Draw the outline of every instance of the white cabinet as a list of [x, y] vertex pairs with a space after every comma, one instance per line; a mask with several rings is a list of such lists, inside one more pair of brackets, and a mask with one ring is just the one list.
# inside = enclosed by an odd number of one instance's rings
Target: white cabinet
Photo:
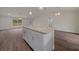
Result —
[[54, 50], [54, 39], [53, 32], [48, 33], [44, 33], [40, 32], [27, 28], [23, 28], [23, 37], [24, 39], [31, 47], [33, 49], [36, 51], [49, 51]]
[[42, 35], [39, 35], [41, 34], [33, 31], [32, 32], [32, 48], [37, 51], [38, 50], [43, 50], [43, 43], [42, 39], [43, 39]]

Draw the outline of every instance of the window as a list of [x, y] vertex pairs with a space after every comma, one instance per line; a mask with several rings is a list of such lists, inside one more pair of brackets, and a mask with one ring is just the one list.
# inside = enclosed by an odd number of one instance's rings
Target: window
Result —
[[22, 25], [22, 20], [16, 19], [14, 19], [13, 22], [13, 26], [18, 26]]
[[17, 26], [17, 20], [13, 20], [13, 26]]
[[22, 25], [22, 20], [18, 20], [18, 25]]

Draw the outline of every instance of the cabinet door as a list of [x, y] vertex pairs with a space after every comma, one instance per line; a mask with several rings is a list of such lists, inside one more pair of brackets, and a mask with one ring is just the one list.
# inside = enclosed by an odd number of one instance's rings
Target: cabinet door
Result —
[[31, 40], [32, 46], [32, 48], [37, 51], [42, 51], [43, 49], [43, 37], [40, 35], [34, 32], [31, 34], [33, 34], [32, 37], [32, 42]]
[[27, 32], [25, 28], [23, 28], [23, 39], [26, 40], [27, 36], [26, 34]]
[[24, 39], [30, 46], [31, 42], [32, 36], [31, 34], [31, 31], [28, 29], [24, 29]]

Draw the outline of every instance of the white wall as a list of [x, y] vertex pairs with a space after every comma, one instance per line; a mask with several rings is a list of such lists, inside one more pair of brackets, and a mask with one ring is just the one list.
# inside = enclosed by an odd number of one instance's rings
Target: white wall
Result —
[[[0, 19], [0, 30], [13, 28], [19, 27], [21, 26], [13, 26], [12, 19], [13, 21], [14, 17], [5, 16], [1, 16]], [[24, 23], [24, 18], [23, 21]], [[23, 24], [22, 25], [23, 27]]]
[[[79, 13], [79, 12], [63, 12], [62, 14], [62, 11], [60, 16], [53, 16], [52, 14], [52, 17], [54, 21], [53, 20], [53, 25], [54, 29], [63, 31], [72, 32], [79, 33], [79, 15], [78, 17]], [[24, 18], [23, 21], [23, 25], [27, 27], [30, 26], [34, 26], [38, 27], [38, 26], [42, 28], [50, 26], [49, 25], [48, 20], [50, 17], [49, 13], [48, 15], [42, 15], [38, 17], [32, 18]], [[1, 16], [0, 19], [0, 29], [3, 29], [14, 28], [14, 26], [12, 26], [12, 23], [13, 17]]]
[[44, 15], [40, 16], [34, 19], [33, 24], [33, 26], [38, 27], [44, 28], [48, 28], [49, 26], [49, 20], [52, 19], [53, 20], [51, 16], [47, 15]]
[[76, 24], [77, 20], [77, 16], [75, 12], [64, 12], [66, 13], [61, 13], [61, 15], [60, 16], [56, 16], [52, 17], [54, 18], [54, 26], [56, 30], [58, 30], [70, 32], [79, 32], [79, 30], [77, 31], [74, 29], [78, 29], [78, 26], [75, 25], [79, 25], [77, 22]]
[[[52, 16], [54, 21], [53, 22], [53, 26], [55, 30], [58, 30], [70, 32], [79, 33], [79, 15], [78, 17], [79, 13], [77, 12], [63, 12], [63, 14], [62, 12], [60, 16]], [[51, 15], [43, 15], [39, 17], [38, 16], [35, 20], [34, 18], [33, 25], [36, 26], [40, 26], [41, 28], [49, 26], [48, 25], [48, 20], [50, 16]]]
[[68, 32], [79, 33], [79, 15], [78, 17], [79, 13], [77, 12], [65, 12], [63, 13], [59, 16], [55, 16], [54, 19], [54, 26], [56, 30], [67, 31]]
[[25, 18], [24, 21], [23, 26], [28, 27], [33, 25], [34, 19], [35, 18], [30, 18], [32, 17], [28, 18]]

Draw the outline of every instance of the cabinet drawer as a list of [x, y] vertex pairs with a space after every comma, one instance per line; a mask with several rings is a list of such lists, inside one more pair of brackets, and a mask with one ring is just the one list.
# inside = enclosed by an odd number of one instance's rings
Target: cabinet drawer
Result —
[[38, 32], [32, 31], [31, 30], [31, 34], [35, 35], [39, 37], [39, 36], [43, 37], [43, 34]]
[[33, 49], [37, 51], [42, 50], [43, 50], [43, 41], [42, 37], [36, 35], [32, 35], [32, 37], [31, 44], [33, 45], [31, 45]]

